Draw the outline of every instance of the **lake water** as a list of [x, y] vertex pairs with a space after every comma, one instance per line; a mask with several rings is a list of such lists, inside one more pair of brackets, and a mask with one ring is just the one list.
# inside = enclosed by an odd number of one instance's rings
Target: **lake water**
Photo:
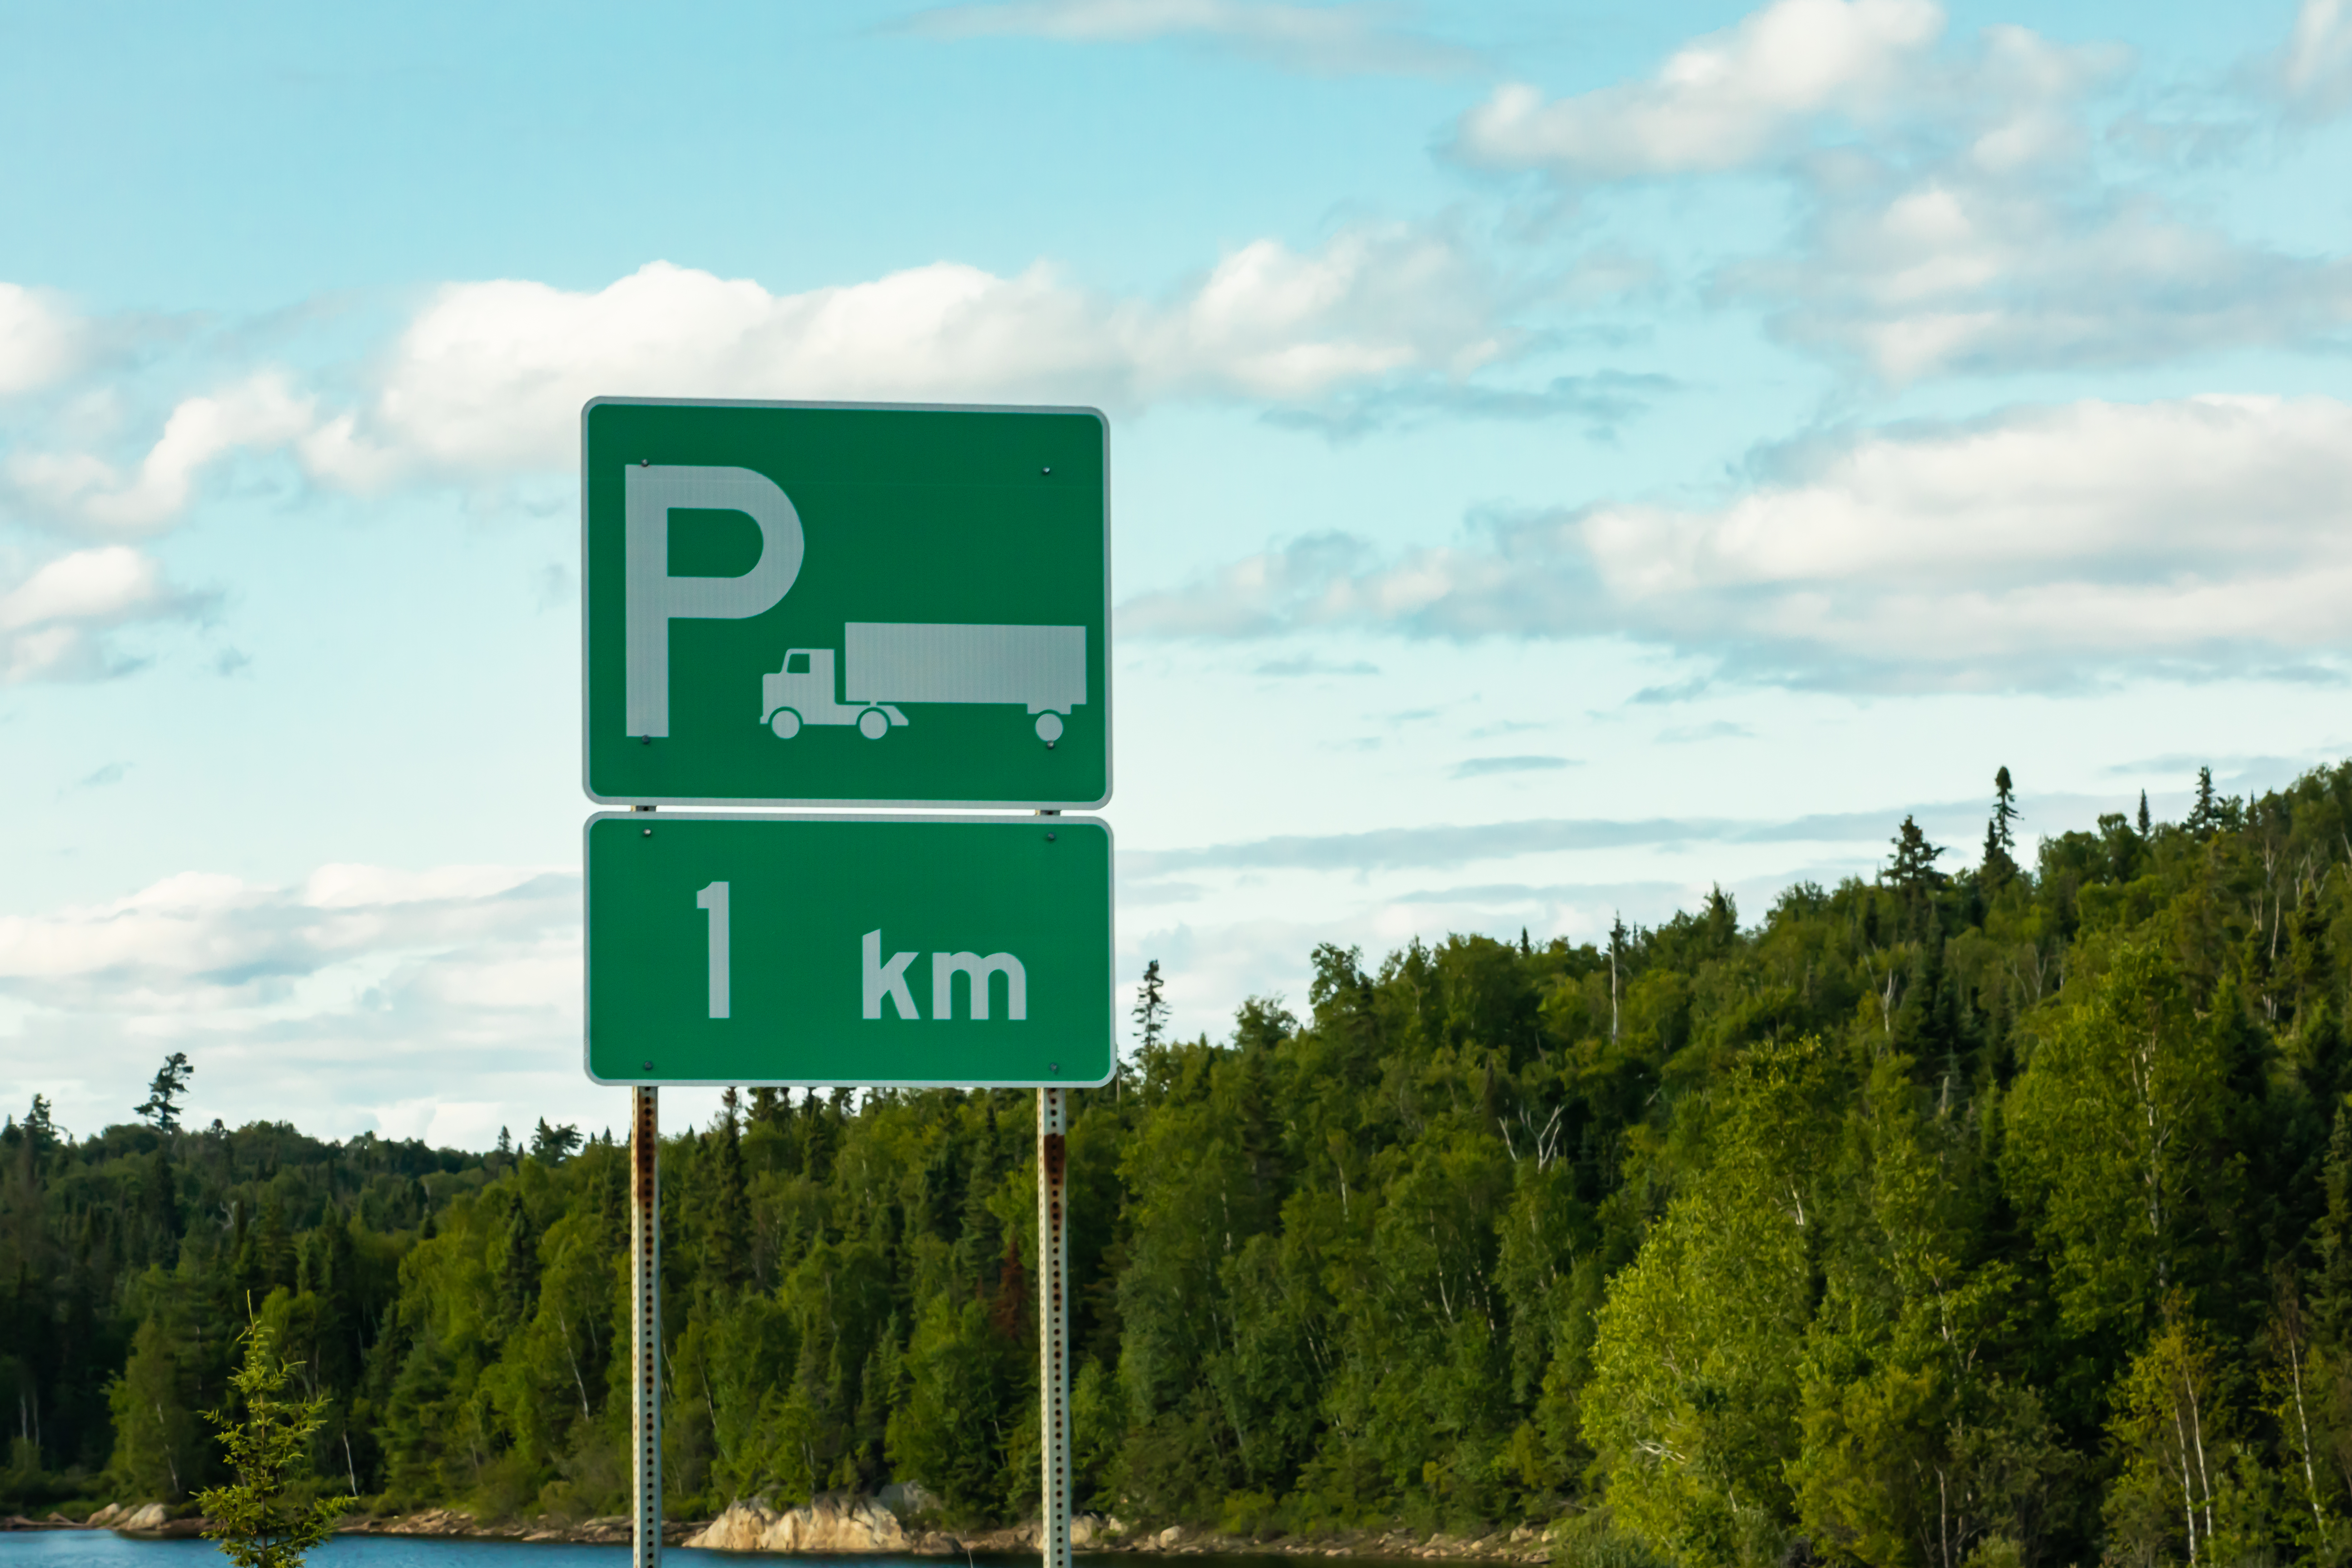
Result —
[[[461, 1540], [425, 1537], [338, 1537], [308, 1554], [309, 1568], [614, 1568], [629, 1561], [628, 1546]], [[212, 1542], [202, 1540], [146, 1541], [123, 1538], [110, 1531], [49, 1531], [0, 1532], [0, 1568], [200, 1568], [226, 1563]], [[945, 1568], [951, 1559], [860, 1554], [795, 1557], [792, 1562], [815, 1568]], [[683, 1568], [742, 1568], [749, 1554], [691, 1550], [672, 1546], [663, 1552], [664, 1562]], [[983, 1568], [1037, 1563], [1035, 1553], [988, 1557]], [[1132, 1558], [1091, 1558], [1096, 1563], [1123, 1562], [1133, 1568]], [[1220, 1559], [1218, 1568], [1228, 1568], [1243, 1560]], [[1296, 1568], [1288, 1559], [1272, 1559], [1286, 1568]]]
[[[628, 1546], [343, 1535], [313, 1551], [307, 1559], [310, 1568], [616, 1568], [629, 1560]], [[226, 1563], [212, 1542], [200, 1539], [163, 1541], [130, 1540], [109, 1531], [48, 1531], [0, 1532], [0, 1568], [204, 1568]], [[794, 1556], [795, 1568], [949, 1568], [955, 1559], [875, 1554]], [[749, 1556], [772, 1562], [774, 1554], [730, 1553], [666, 1547], [662, 1559], [678, 1568], [745, 1568]], [[1297, 1558], [1243, 1553], [1212, 1558], [1212, 1568], [1300, 1568]], [[1038, 1555], [1033, 1553], [978, 1554], [970, 1561], [979, 1568], [1034, 1568]], [[1096, 1568], [1137, 1568], [1133, 1555], [1078, 1553], [1073, 1562]]]

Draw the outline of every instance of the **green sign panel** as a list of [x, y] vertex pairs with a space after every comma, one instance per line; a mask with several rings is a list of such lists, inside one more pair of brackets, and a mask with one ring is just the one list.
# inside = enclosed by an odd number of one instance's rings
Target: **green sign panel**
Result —
[[586, 835], [587, 1073], [598, 1082], [830, 1085], [1072, 1086], [1107, 1082], [1114, 1062], [1111, 834], [1094, 818], [871, 818], [607, 813], [591, 817]]
[[1095, 410], [946, 408], [598, 399], [583, 413], [584, 781], [591, 797], [612, 803], [1090, 807], [1110, 795], [1107, 425]]

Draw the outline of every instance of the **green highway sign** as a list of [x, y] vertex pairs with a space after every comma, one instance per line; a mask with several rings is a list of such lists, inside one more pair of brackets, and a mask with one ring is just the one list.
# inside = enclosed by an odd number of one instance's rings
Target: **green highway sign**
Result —
[[1108, 1081], [1115, 1060], [1111, 834], [1106, 823], [1084, 816], [875, 818], [600, 812], [586, 826], [587, 1073], [598, 1082], [623, 1084], [1086, 1086]]
[[1108, 426], [1095, 410], [694, 402], [598, 397], [583, 409], [583, 772], [588, 795], [605, 803], [1091, 807], [1110, 795]]

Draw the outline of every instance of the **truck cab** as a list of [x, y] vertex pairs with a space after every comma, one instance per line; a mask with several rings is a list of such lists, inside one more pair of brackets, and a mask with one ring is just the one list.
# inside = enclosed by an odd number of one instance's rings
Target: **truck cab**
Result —
[[838, 700], [837, 650], [819, 647], [789, 649], [781, 670], [763, 674], [761, 721], [780, 738], [792, 739], [803, 725], [856, 725], [868, 739], [879, 739], [892, 723], [905, 724], [905, 717], [888, 705], [858, 703], [845, 704]]

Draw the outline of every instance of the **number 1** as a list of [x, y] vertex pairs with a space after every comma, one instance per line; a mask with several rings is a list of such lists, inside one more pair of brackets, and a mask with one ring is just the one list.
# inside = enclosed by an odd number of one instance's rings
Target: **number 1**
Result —
[[708, 912], [708, 954], [709, 1016], [717, 1020], [730, 1017], [729, 882], [717, 880], [699, 890], [697, 896], [697, 906]]

